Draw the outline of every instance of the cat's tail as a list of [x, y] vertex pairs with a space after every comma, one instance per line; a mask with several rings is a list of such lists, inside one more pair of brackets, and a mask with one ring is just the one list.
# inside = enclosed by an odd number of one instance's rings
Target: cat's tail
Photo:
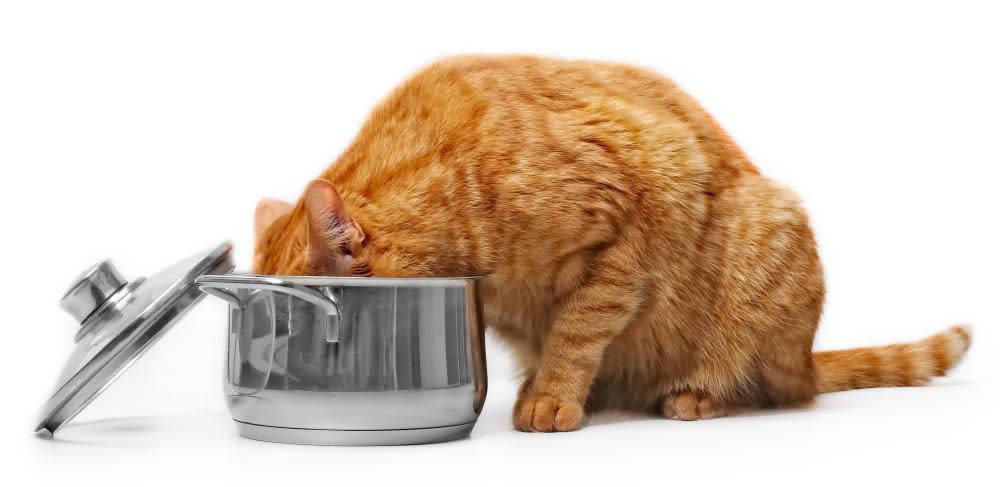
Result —
[[971, 329], [963, 325], [956, 325], [944, 331], [913, 343], [820, 352], [814, 354], [819, 393], [865, 388], [899, 386], [914, 386], [926, 384], [931, 377], [943, 376], [963, 358], [971, 343]]

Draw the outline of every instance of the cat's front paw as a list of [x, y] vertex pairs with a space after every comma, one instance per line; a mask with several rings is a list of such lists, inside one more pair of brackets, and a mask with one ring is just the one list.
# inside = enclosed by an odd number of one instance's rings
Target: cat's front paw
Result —
[[521, 396], [515, 405], [513, 418], [514, 426], [518, 431], [533, 432], [553, 432], [558, 431], [562, 432], [575, 430], [581, 426], [583, 418], [583, 406], [577, 403], [563, 400], [548, 395], [529, 393]]

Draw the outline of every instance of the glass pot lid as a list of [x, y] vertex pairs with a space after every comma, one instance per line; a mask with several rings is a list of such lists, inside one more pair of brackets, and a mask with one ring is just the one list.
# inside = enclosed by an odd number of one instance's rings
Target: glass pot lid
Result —
[[43, 407], [36, 430], [54, 433], [78, 414], [160, 337], [188, 310], [204, 296], [194, 283], [199, 275], [227, 273], [233, 269], [232, 244], [224, 243], [179, 262], [151, 277], [126, 281], [110, 261], [106, 260], [88, 269], [76, 279], [60, 302], [60, 306], [77, 320], [81, 326], [75, 336], [76, 345], [61, 374], [55, 392]]

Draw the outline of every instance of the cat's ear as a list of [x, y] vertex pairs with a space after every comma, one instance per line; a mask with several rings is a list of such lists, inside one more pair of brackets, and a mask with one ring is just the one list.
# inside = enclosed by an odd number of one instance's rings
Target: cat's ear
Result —
[[309, 184], [303, 197], [308, 220], [308, 262], [309, 272], [318, 275], [346, 275], [353, 253], [359, 249], [365, 238], [362, 229], [350, 215], [336, 188], [329, 181], [316, 179]]
[[294, 205], [280, 200], [269, 198], [263, 198], [257, 205], [255, 212], [255, 216], [254, 225], [255, 235], [260, 235], [278, 219], [292, 211]]

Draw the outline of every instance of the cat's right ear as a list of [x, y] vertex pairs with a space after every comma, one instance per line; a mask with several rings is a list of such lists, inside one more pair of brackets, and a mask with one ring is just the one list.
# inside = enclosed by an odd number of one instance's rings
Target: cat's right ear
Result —
[[278, 219], [292, 211], [294, 205], [280, 200], [269, 198], [264, 198], [258, 204], [255, 211], [255, 218], [254, 225], [255, 235], [259, 236]]
[[311, 182], [307, 188], [303, 197], [308, 221], [308, 249], [307, 270], [313, 275], [345, 275], [352, 259], [353, 251], [359, 248], [365, 237], [361, 228], [349, 214], [347, 208], [333, 184], [324, 180], [317, 179]]

